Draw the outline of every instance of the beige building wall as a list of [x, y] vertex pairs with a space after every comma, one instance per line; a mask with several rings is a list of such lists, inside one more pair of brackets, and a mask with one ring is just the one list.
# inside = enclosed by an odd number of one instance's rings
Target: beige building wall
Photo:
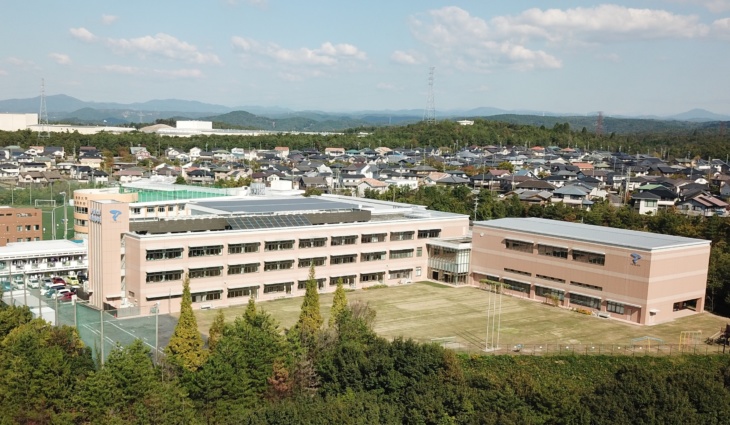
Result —
[[122, 235], [129, 229], [129, 219], [128, 204], [108, 200], [90, 201], [89, 211], [90, 219], [88, 251], [89, 249], [89, 279], [88, 288], [91, 293], [90, 302], [94, 305], [101, 308], [106, 303], [118, 306], [124, 291], [124, 270], [122, 262], [122, 256], [124, 251]]
[[[476, 223], [473, 230], [471, 266], [472, 284], [477, 285], [481, 279], [492, 278], [508, 279], [529, 285], [529, 291], [506, 289], [507, 293], [532, 299], [545, 301], [545, 297], [537, 295], [538, 287], [549, 288], [562, 292], [561, 306], [593, 310], [607, 314], [611, 317], [643, 324], [654, 324], [669, 321], [685, 315], [703, 311], [710, 249], [709, 241], [689, 246], [650, 250], [641, 250], [586, 241], [580, 241], [513, 230], [499, 229], [482, 226]], [[605, 254], [604, 265], [580, 262], [572, 259], [572, 250]], [[539, 255], [538, 244], [565, 248], [569, 249], [567, 258]], [[533, 251], [525, 252], [507, 249], [505, 239], [532, 242]], [[571, 294], [599, 299], [600, 303], [595, 309], [571, 301]], [[677, 309], [675, 304], [690, 300], [697, 305], [693, 311], [681, 307]], [[609, 303], [623, 304], [623, 312], [609, 311]], [[635, 265], [631, 254], [638, 254], [642, 257]]]
[[[325, 257], [325, 264], [315, 268], [317, 279], [326, 279], [319, 292], [333, 292], [337, 276], [356, 276], [352, 285], [345, 286], [355, 289], [381, 284], [396, 285], [411, 281], [427, 279], [427, 238], [418, 238], [418, 230], [441, 229], [440, 238], [465, 236], [468, 231], [468, 216], [457, 216], [448, 218], [407, 220], [299, 227], [294, 228], [204, 232], [158, 235], [139, 235], [128, 233], [124, 235], [124, 261], [126, 292], [129, 303], [148, 308], [159, 302], [161, 313], [179, 311], [182, 279], [147, 284], [147, 273], [178, 270], [187, 273], [194, 268], [221, 267], [220, 276], [191, 278], [190, 282], [193, 295], [209, 291], [220, 291], [220, 299], [194, 300], [194, 308], [218, 307], [248, 303], [249, 296], [234, 293], [236, 289], [252, 288], [252, 295], [261, 300], [303, 296], [304, 288], [298, 288], [298, 283], [307, 279], [310, 267], [299, 267], [299, 259]], [[147, 250], [170, 249], [183, 248], [182, 258], [147, 261]], [[190, 247], [223, 245], [221, 255], [189, 257]], [[259, 252], [228, 254], [229, 244], [260, 243]], [[259, 263], [258, 272], [228, 275], [230, 265]], [[294, 240], [293, 248], [277, 251], [265, 251], [265, 242]], [[299, 248], [300, 239], [327, 238], [326, 247]], [[264, 271], [266, 262], [293, 261], [292, 269]], [[350, 245], [331, 246], [332, 237], [357, 236], [357, 243]], [[413, 240], [390, 241], [391, 232], [403, 232], [414, 231]], [[347, 264], [332, 264], [332, 256], [355, 255], [357, 261]], [[362, 235], [387, 234], [385, 242], [362, 243]], [[268, 292], [269, 285], [292, 282], [289, 291]], [[363, 261], [362, 253], [385, 252], [383, 260]], [[399, 250], [412, 250], [412, 257], [391, 259], [390, 252]], [[382, 272], [382, 280], [362, 281], [361, 276]]]
[[74, 191], [74, 227], [75, 239], [87, 239], [89, 232], [89, 217], [90, 203], [95, 200], [112, 200], [120, 202], [132, 203], [138, 200], [138, 193], [119, 193], [119, 188], [110, 188], [108, 189], [79, 189]]

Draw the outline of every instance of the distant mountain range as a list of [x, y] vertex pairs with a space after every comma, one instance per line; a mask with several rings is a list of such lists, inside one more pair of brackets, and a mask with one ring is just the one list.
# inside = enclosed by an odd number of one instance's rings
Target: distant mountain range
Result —
[[[50, 122], [84, 124], [106, 124], [117, 125], [136, 123], [152, 123], [159, 119], [203, 119], [243, 128], [290, 131], [340, 131], [344, 129], [365, 126], [397, 125], [418, 122], [423, 118], [424, 111], [416, 109], [392, 110], [369, 110], [344, 113], [317, 111], [297, 111], [276, 107], [244, 106], [234, 107], [175, 99], [161, 99], [138, 103], [125, 104], [109, 102], [86, 102], [64, 94], [45, 97]], [[489, 107], [481, 107], [472, 109], [437, 111], [437, 119], [490, 118], [523, 124], [546, 125], [556, 122], [570, 122], [574, 128], [582, 126], [582, 122], [595, 124], [596, 114], [585, 115], [575, 114], [566, 115], [539, 111], [511, 111]], [[730, 121], [730, 116], [717, 114], [703, 109], [694, 109], [674, 116], [610, 117], [614, 119], [630, 119], [691, 122], [697, 123], [723, 121]], [[0, 100], [0, 112], [17, 113], [38, 113], [40, 104], [40, 97], [33, 98]]]

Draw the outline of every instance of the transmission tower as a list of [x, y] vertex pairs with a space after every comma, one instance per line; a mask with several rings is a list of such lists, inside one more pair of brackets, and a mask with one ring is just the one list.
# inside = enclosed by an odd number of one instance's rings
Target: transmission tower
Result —
[[44, 79], [42, 79], [41, 82], [40, 106], [39, 121], [39, 126], [38, 139], [46, 139], [50, 137], [50, 133], [48, 130], [48, 117], [46, 104]]
[[596, 125], [596, 136], [600, 136], [599, 137], [603, 135], [604, 128], [603, 123], [603, 112], [599, 110]]
[[427, 102], [423, 121], [429, 124], [435, 123], [435, 109], [434, 92], [433, 88], [434, 84], [434, 77], [435, 67], [431, 66], [429, 69], [428, 88]]

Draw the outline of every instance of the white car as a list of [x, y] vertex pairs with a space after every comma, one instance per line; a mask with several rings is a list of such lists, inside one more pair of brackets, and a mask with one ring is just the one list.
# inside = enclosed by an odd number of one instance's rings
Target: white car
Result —
[[65, 298], [63, 297], [67, 294], [69, 294], [72, 292], [68, 289], [64, 289], [66, 288], [62, 289], [59, 289], [54, 292], [51, 296], [52, 299], [61, 298]]
[[37, 289], [40, 287], [40, 283], [39, 279], [34, 277], [35, 278], [30, 278], [27, 283], [27, 287], [33, 289]]

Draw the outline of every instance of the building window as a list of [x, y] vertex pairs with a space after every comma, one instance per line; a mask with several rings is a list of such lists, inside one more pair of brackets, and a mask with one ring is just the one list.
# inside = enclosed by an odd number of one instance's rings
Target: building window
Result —
[[572, 260], [580, 262], [601, 265], [605, 265], [605, 254], [600, 253], [596, 253], [585, 251], [575, 250], [575, 248], [572, 252]]
[[154, 207], [147, 207], [146, 210], [147, 213], [154, 213]]
[[538, 254], [541, 255], [567, 259], [568, 255], [568, 250], [567, 248], [551, 246], [549, 245], [538, 244]]
[[133, 208], [132, 209], [132, 213], [133, 215], [137, 215], [141, 214], [141, 208], [135, 208], [137, 207]]
[[248, 243], [232, 244], [228, 244], [228, 254], [235, 254], [248, 253], [259, 252], [260, 242], [254, 243]]
[[167, 207], [167, 211], [169, 212], [173, 212], [174, 211], [174, 207], [175, 206], [171, 205]]
[[34, 225], [34, 230], [38, 231], [39, 229], [40, 231], [40, 226], [38, 225]]
[[564, 298], [564, 291], [551, 288], [544, 287], [536, 285], [535, 288], [535, 295], [539, 297], [550, 297], [554, 296], [558, 299], [562, 301]]
[[416, 249], [416, 253], [417, 257], [422, 257], [423, 251], [423, 247], [419, 247]]
[[312, 238], [310, 239], [301, 239], [300, 238], [298, 247], [301, 248], [306, 248], [325, 247], [327, 242], [327, 238]]
[[347, 276], [343, 276], [331, 277], [330, 280], [330, 286], [336, 286], [339, 279], [341, 279], [344, 286], [345, 285], [353, 286], [355, 285], [356, 275], [349, 275]]
[[412, 249], [407, 249], [405, 250], [391, 250], [390, 253], [389, 258], [392, 259], [398, 259], [409, 258], [413, 257], [413, 254], [414, 250]]
[[162, 213], [165, 212], [165, 208], [164, 206], [160, 206], [159, 208], [158, 206], [158, 212]]
[[573, 293], [570, 293], [570, 303], [579, 305], [595, 309], [600, 309], [601, 302], [600, 298], [595, 298]]
[[402, 270], [393, 270], [389, 271], [389, 279], [410, 279], [413, 269], [406, 269]]
[[624, 314], [625, 308], [626, 307], [622, 304], [610, 301], [608, 301], [606, 306], [607, 311], [610, 312], [620, 314]]
[[294, 260], [285, 260], [281, 261], [277, 261], [267, 262], [264, 263], [265, 267], [264, 266], [264, 271], [269, 271], [282, 270], [291, 269], [293, 266]]
[[183, 248], [169, 248], [171, 249], [166, 249], [146, 250], [146, 260], [149, 261], [163, 260], [174, 259], [178, 259], [182, 258], [183, 254]]
[[378, 261], [383, 260], [386, 258], [386, 254], [385, 250], [380, 252], [364, 253], [361, 254], [361, 262]]
[[417, 277], [421, 276], [421, 271], [422, 273], [421, 267], [416, 267], [416, 275]]
[[349, 236], [342, 236], [332, 237], [331, 240], [331, 246], [352, 245], [357, 243], [358, 236], [356, 235], [351, 235]]
[[291, 287], [293, 284], [293, 282], [284, 282], [286, 283], [266, 284], [264, 286], [264, 294], [271, 293], [277, 293], [282, 292], [291, 293]]
[[216, 290], [217, 291], [212, 291], [197, 293], [191, 293], [192, 303], [204, 302], [209, 301], [220, 300], [221, 298], [222, 291]]
[[172, 281], [178, 281], [182, 279], [183, 270], [171, 270], [173, 271], [149, 272], [146, 273], [146, 283], [152, 283]]
[[293, 249], [294, 245], [294, 240], [287, 240], [283, 241], [269, 241], [265, 242], [265, 251], [275, 251]]
[[16, 231], [18, 232], [22, 232], [23, 230], [23, 226], [21, 225], [17, 225], [16, 227]]
[[316, 257], [312, 258], [303, 258], [299, 259], [298, 263], [298, 267], [301, 268], [307, 268], [314, 264], [314, 266], [324, 266], [326, 262], [326, 257]]
[[387, 234], [385, 233], [381, 233], [379, 234], [363, 234], [361, 237], [361, 243], [375, 243], [384, 242], [386, 239]]
[[441, 230], [439, 229], [430, 229], [428, 230], [419, 230], [418, 233], [418, 239], [429, 238], [438, 238], [440, 235]]
[[356, 255], [352, 254], [353, 255], [345, 255], [331, 256], [330, 259], [330, 265], [347, 264], [356, 262]]
[[213, 256], [221, 255], [222, 253], [223, 245], [215, 245], [213, 246], [189, 247], [189, 251], [188, 256], [190, 257]]
[[213, 267], [199, 268], [189, 269], [189, 275], [190, 279], [214, 277], [220, 276], [223, 268], [221, 265], [217, 267]]
[[602, 287], [594, 285], [579, 282], [573, 281], [571, 281], [570, 284], [571, 285], [593, 290], [602, 291]]
[[[531, 284], [510, 279], [503, 279], [503, 283], [505, 287], [511, 290], [515, 291], [529, 294], [531, 288]], [[489, 279], [492, 280], [494, 279]]]
[[415, 232], [413, 231], [406, 231], [402, 232], [391, 232], [390, 235], [390, 241], [398, 241], [413, 240]]
[[505, 239], [506, 248], [510, 250], [531, 253], [533, 252], [533, 243], [531, 242], [522, 241], [510, 239]]
[[542, 279], [560, 283], [565, 283], [565, 280], [563, 279], [541, 274], [536, 274], [535, 277]]
[[249, 297], [257, 291], [258, 286], [251, 286], [253, 287], [238, 288], [232, 289], [228, 289], [227, 298]]
[[533, 273], [520, 270], [509, 268], [504, 268], [504, 271], [508, 272], [522, 275], [527, 276], [532, 276], [532, 274]]
[[384, 273], [382, 272], [378, 272], [374, 273], [365, 273], [360, 275], [360, 281], [363, 282], [369, 282], [382, 281], [383, 279]]
[[228, 266], [228, 275], [243, 274], [250, 273], [254, 273], [258, 272], [260, 264], [258, 263], [251, 263], [247, 264], [237, 264]]
[[74, 208], [75, 213], [84, 214], [88, 214], [88, 208], [86, 207], [80, 207], [78, 206]]
[[[317, 288], [321, 290], [325, 287], [326, 280], [325, 278], [321, 278], [319, 279], [315, 279], [317, 284]], [[306, 286], [307, 280], [299, 280], [297, 286], [298, 289], [306, 289]]]

